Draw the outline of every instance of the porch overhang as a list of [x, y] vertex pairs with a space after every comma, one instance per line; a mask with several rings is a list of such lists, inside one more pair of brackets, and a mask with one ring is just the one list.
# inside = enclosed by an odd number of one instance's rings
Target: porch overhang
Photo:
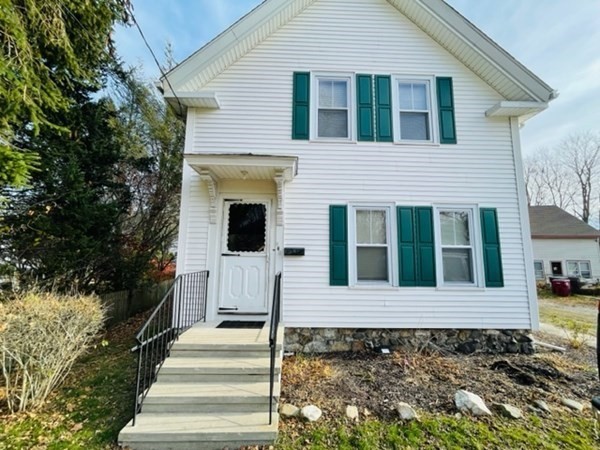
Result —
[[284, 204], [285, 184], [293, 180], [298, 170], [298, 157], [294, 156], [243, 154], [184, 154], [185, 160], [207, 185], [210, 198], [210, 206], [209, 217], [212, 224], [216, 223], [217, 217], [217, 199], [220, 180], [272, 180], [277, 188], [277, 225], [283, 225], [284, 217]]
[[175, 93], [169, 89], [164, 91], [163, 94], [164, 98], [180, 117], [185, 117], [188, 108], [211, 109], [220, 109], [221, 105], [216, 93], [212, 91], [184, 92], [179, 92]]
[[500, 101], [485, 112], [486, 117], [518, 117], [521, 124], [532, 117], [548, 108], [548, 102], [524, 101]]

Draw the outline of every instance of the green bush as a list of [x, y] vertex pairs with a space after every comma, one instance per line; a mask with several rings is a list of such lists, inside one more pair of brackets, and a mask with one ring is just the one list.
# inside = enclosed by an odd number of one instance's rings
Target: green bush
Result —
[[102, 327], [105, 317], [105, 311], [98, 297], [94, 296], [61, 296], [48, 293], [26, 292], [13, 299], [0, 304], [0, 361], [9, 409], [13, 412], [31, 409], [42, 404], [53, 389], [63, 381], [77, 358], [85, 352]]

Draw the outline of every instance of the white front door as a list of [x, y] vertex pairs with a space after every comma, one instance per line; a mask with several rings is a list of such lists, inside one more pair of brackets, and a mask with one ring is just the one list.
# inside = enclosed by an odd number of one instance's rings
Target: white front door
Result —
[[264, 314], [268, 312], [267, 294], [268, 290], [269, 221], [269, 203], [262, 201], [249, 201], [225, 200], [224, 204], [223, 231], [223, 237], [221, 245], [221, 276], [219, 300], [219, 313]]

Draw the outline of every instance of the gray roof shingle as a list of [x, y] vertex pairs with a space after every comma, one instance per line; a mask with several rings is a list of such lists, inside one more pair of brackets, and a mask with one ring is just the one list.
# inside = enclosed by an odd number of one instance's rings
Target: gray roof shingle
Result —
[[532, 237], [557, 238], [600, 238], [600, 232], [591, 226], [556, 206], [529, 206], [529, 213]]

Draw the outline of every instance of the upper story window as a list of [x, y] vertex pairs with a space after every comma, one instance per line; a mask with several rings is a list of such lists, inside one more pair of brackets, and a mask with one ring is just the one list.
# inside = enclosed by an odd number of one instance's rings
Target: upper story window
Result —
[[427, 79], [413, 79], [395, 78], [394, 82], [395, 100], [393, 103], [394, 107], [394, 124], [396, 141], [405, 142], [434, 142], [433, 123], [432, 97], [431, 80]]
[[292, 140], [325, 140], [331, 142], [365, 141], [370, 142], [392, 142], [415, 145], [442, 144], [457, 144], [452, 77], [417, 76], [395, 76], [384, 74], [369, 74], [293, 72]]
[[316, 112], [315, 116], [316, 126], [316, 138], [350, 140], [352, 135], [351, 94], [352, 87], [351, 77], [337, 76], [325, 76], [315, 75], [316, 97]]

